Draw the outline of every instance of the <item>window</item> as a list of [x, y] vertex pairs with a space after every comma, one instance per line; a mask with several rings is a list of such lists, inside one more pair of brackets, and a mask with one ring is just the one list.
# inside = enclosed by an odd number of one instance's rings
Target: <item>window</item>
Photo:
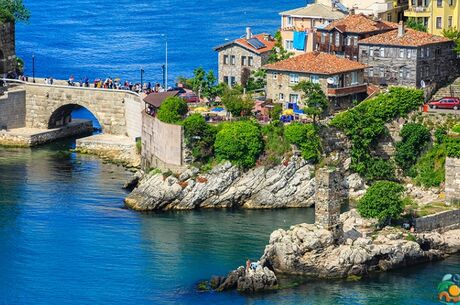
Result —
[[373, 57], [374, 55], [374, 51], [371, 47], [370, 49], [370, 56]]
[[287, 20], [287, 25], [288, 27], [293, 26], [293, 17], [289, 17], [288, 15]]
[[231, 76], [230, 79], [231, 84], [229, 85], [234, 86], [236, 84], [236, 80], [234, 76]]
[[393, 14], [389, 13], [387, 15], [387, 20], [388, 22], [392, 22], [392, 15]]
[[319, 83], [319, 76], [317, 75], [311, 75], [310, 78], [311, 82], [314, 83]]
[[380, 67], [380, 77], [383, 77], [381, 78], [385, 77], [385, 68], [384, 67]]
[[421, 48], [420, 51], [420, 57], [423, 58], [424, 58], [425, 49], [423, 48]]
[[449, 6], [453, 6], [454, 4], [454, 0], [449, 0]]
[[247, 65], [247, 57], [246, 56], [242, 56], [241, 59], [241, 65], [243, 66]]
[[290, 76], [290, 82], [291, 84], [295, 84], [299, 83], [299, 78], [298, 74], [294, 73], [291, 73]]
[[399, 75], [400, 79], [403, 79], [404, 69], [402, 66], [399, 70]]
[[288, 50], [293, 50], [293, 40], [286, 40], [285, 43], [285, 49]]
[[321, 43], [325, 43], [326, 39], [326, 35], [328, 35], [326, 33], [322, 33], [321, 36]]
[[408, 49], [410, 50], [407, 50], [407, 58], [410, 59], [411, 58], [412, 50]]
[[381, 47], [383, 48], [380, 48], [380, 57], [385, 57], [385, 48]]
[[273, 78], [274, 80], [278, 79], [278, 73], [277, 72], [273, 72]]
[[248, 58], [248, 64], [249, 66], [253, 66], [254, 62], [253, 58], [254, 57], [250, 56]]
[[442, 6], [443, 0], [437, 0], [437, 7], [442, 7], [443, 5]]
[[352, 39], [349, 35], [346, 39], [346, 42], [347, 46], [351, 46], [351, 43]]
[[428, 46], [426, 49], [426, 56], [427, 58], [430, 57], [430, 49]]
[[368, 75], [369, 77], [373, 77], [374, 75], [373, 71], [374, 73], [373, 68], [369, 68], [368, 71]]
[[228, 64], [228, 60], [229, 56], [228, 55], [224, 55], [223, 58], [224, 64], [227, 65]]
[[335, 35], [335, 44], [336, 46], [340, 46], [340, 35], [341, 34], [337, 33]]
[[452, 28], [453, 24], [453, 16], [448, 16], [448, 28]]
[[231, 65], [235, 65], [236, 59], [235, 55], [231, 55], [230, 58], [230, 63]]
[[289, 97], [289, 103], [298, 103], [298, 94], [290, 94]]
[[436, 27], [437, 29], [441, 29], [442, 27], [442, 17], [436, 17]]
[[351, 84], [354, 85], [358, 83], [358, 75], [357, 71], [353, 71], [352, 73], [351, 71]]
[[284, 101], [284, 94], [283, 93], [279, 93], [279, 99], [280, 101]]
[[229, 77], [228, 76], [224, 76], [223, 78], [223, 82], [228, 85], [229, 85]]
[[400, 49], [400, 53], [399, 57], [401, 58], [405, 58], [404, 57], [405, 50], [404, 49]]

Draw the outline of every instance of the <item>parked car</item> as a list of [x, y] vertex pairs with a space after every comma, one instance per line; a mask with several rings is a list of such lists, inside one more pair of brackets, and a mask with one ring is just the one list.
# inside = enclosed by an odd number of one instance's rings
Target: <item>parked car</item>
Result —
[[195, 93], [191, 92], [187, 92], [185, 93], [179, 95], [179, 96], [184, 99], [187, 103], [197, 103], [199, 102], [199, 98], [198, 97]]
[[428, 103], [429, 107], [433, 109], [450, 109], [459, 110], [460, 108], [460, 98], [452, 97], [444, 97], [444, 98], [437, 100], [432, 101]]

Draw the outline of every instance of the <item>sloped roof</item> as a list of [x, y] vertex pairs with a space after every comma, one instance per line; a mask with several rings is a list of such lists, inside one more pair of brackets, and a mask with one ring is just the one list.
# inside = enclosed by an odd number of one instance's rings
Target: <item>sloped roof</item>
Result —
[[233, 44], [236, 44], [250, 50], [251, 51], [258, 54], [262, 54], [266, 52], [270, 51], [275, 47], [276, 41], [270, 35], [265, 33], [261, 33], [261, 34], [254, 35], [250, 38], [256, 38], [266, 46], [263, 48], [258, 49], [254, 47], [250, 44], [248, 43], [248, 39], [244, 38], [240, 38], [222, 45], [215, 47], [214, 50], [218, 51], [223, 48]]
[[151, 93], [149, 94], [143, 99], [145, 103], [147, 103], [157, 108], [159, 108], [164, 101], [169, 97], [173, 97], [178, 95], [180, 91], [167, 91], [165, 92]]
[[396, 46], [404, 46], [415, 47], [433, 44], [447, 42], [451, 41], [450, 39], [440, 36], [434, 35], [427, 33], [410, 29], [405, 29], [405, 33], [402, 37], [398, 37], [398, 30], [394, 30], [384, 33], [368, 37], [368, 38], [361, 40], [357, 43], [362, 44], [391, 45]]
[[315, 74], [330, 75], [363, 69], [367, 66], [357, 62], [330, 54], [318, 52], [311, 52], [302, 54], [279, 62], [263, 66], [264, 69], [270, 70], [295, 72]]
[[358, 14], [354, 15], [349, 15], [344, 18], [337, 20], [332, 22], [323, 29], [330, 31], [336, 29], [343, 33], [345, 32], [354, 33], [360, 34], [391, 30], [397, 28], [399, 24], [378, 20], [374, 20], [362, 14]]
[[286, 11], [280, 13], [280, 15], [284, 16], [307, 17], [319, 18], [323, 19], [334, 20], [342, 18], [347, 15], [346, 14], [338, 10], [328, 6], [321, 4], [315, 3], [307, 6]]

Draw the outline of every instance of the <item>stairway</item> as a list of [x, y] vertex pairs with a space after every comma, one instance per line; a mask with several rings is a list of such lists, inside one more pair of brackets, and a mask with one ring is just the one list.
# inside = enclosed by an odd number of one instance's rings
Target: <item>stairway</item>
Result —
[[440, 99], [444, 97], [460, 97], [460, 77], [459, 77], [451, 84], [441, 88], [433, 95], [433, 99], [435, 100]]

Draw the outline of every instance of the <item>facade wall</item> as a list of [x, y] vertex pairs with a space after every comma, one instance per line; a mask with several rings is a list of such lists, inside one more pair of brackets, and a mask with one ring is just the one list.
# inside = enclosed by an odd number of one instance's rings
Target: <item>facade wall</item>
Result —
[[453, 202], [455, 201], [460, 202], [460, 159], [456, 158], [451, 158], [447, 157], [445, 165], [446, 175], [445, 189], [446, 197], [446, 202]]
[[453, 43], [448, 43], [436, 44], [423, 47], [401, 47], [361, 44], [359, 48], [359, 61], [369, 66], [365, 74], [365, 80], [370, 83], [381, 85], [401, 85], [415, 87], [419, 87], [422, 79], [428, 84], [433, 83], [440, 85], [454, 78], [459, 74], [458, 67], [458, 61], [453, 50]]
[[178, 125], [168, 124], [164, 123], [153, 117], [143, 112], [142, 117], [142, 139], [141, 161], [143, 169], [156, 168], [176, 170], [184, 166], [183, 155], [183, 127]]
[[[225, 47], [218, 52], [218, 79], [219, 83], [224, 83], [225, 77], [228, 77], [228, 84], [231, 85], [231, 77], [235, 77], [235, 84], [241, 84], [241, 77], [244, 69], [248, 69], [250, 71], [258, 70], [267, 62], [269, 55], [269, 51], [265, 54], [261, 55], [250, 51], [249, 50], [237, 45], [232, 45]], [[249, 56], [253, 58], [253, 63], [250, 67], [248, 64], [248, 60]], [[246, 65], [243, 65], [242, 60], [242, 56], [246, 57]], [[224, 56], [228, 56], [227, 64], [224, 63]], [[234, 64], [230, 63], [233, 55], [235, 59]]]
[[9, 129], [16, 128], [25, 127], [26, 103], [26, 97], [25, 90], [21, 90], [17, 91], [13, 91], [5, 92], [5, 94], [0, 97], [0, 129]]
[[[451, 26], [460, 29], [460, 4], [459, 0], [452, 0], [452, 4], [450, 6], [451, 0], [442, 0], [442, 5], [438, 7], [438, 1], [434, 0], [409, 0], [409, 8], [404, 13], [406, 17], [416, 18], [417, 21], [424, 23], [427, 28], [429, 33], [437, 35], [442, 35], [442, 30], [450, 27]], [[439, 17], [440, 19], [439, 25], [437, 21]]]
[[127, 133], [128, 137], [133, 139], [141, 137], [142, 131], [142, 119], [141, 117], [143, 109], [143, 103], [140, 102], [138, 96], [126, 96], [125, 101], [125, 114]]
[[14, 73], [16, 66], [15, 43], [15, 22], [9, 22], [7, 23], [0, 23], [0, 77], [6, 76], [7, 74]]
[[408, 8], [408, 0], [403, 1], [385, 0], [362, 0], [358, 1], [354, 0], [341, 0], [340, 2], [349, 8], [355, 7], [355, 14], [364, 14], [370, 16], [372, 15], [383, 21], [398, 22], [402, 19], [404, 10]]

